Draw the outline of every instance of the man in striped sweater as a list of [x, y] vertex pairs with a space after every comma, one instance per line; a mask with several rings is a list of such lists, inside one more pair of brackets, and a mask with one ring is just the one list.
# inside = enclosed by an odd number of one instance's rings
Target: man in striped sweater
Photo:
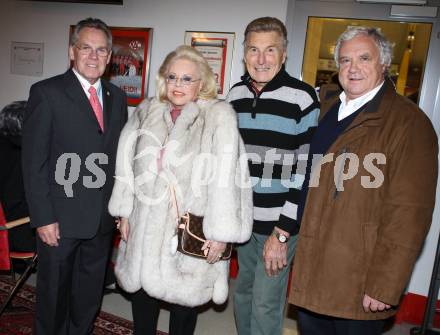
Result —
[[281, 335], [288, 277], [296, 242], [296, 236], [299, 228], [296, 222], [297, 206], [305, 173], [306, 159], [310, 141], [317, 124], [319, 109], [319, 104], [315, 91], [311, 86], [288, 75], [284, 68], [286, 58], [287, 34], [284, 24], [276, 18], [264, 17], [253, 20], [246, 28], [244, 46], [244, 59], [247, 70], [241, 81], [230, 90], [227, 100], [233, 105], [238, 115], [240, 132], [246, 147], [253, 186], [254, 214], [254, 228], [250, 241], [238, 247], [239, 272], [234, 298], [236, 323], [239, 335]]

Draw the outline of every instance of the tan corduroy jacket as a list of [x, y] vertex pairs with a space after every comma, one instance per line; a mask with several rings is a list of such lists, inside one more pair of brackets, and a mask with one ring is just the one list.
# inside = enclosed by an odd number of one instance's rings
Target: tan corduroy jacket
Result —
[[[414, 103], [396, 93], [391, 81], [387, 79], [377, 95], [354, 120], [332, 145], [327, 154], [333, 153], [332, 159], [321, 166], [318, 186], [309, 188], [295, 256], [289, 302], [318, 313], [337, 317], [362, 320], [387, 318], [396, 312], [394, 308], [386, 312], [366, 313], [361, 306], [364, 294], [394, 306], [398, 305], [401, 296], [410, 277], [413, 267], [430, 226], [435, 200], [438, 165], [438, 146], [437, 137], [429, 119]], [[337, 100], [337, 94], [334, 99], [323, 100], [321, 118]], [[314, 168], [313, 179], [318, 175]], [[344, 170], [340, 167], [345, 160]]]

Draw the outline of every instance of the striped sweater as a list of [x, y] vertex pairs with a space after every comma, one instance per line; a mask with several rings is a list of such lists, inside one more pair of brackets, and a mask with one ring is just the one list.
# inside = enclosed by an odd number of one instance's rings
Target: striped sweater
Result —
[[271, 233], [274, 225], [295, 235], [299, 230], [297, 220], [297, 209], [300, 198], [300, 192], [304, 179], [309, 144], [318, 122], [319, 112], [319, 103], [314, 89], [307, 84], [288, 75], [283, 66], [277, 75], [258, 93], [252, 88], [250, 75], [246, 74], [242, 77], [242, 81], [234, 85], [229, 92], [227, 99], [233, 106], [238, 115], [240, 132], [246, 146], [253, 190], [254, 212], [254, 232], [267, 235]]

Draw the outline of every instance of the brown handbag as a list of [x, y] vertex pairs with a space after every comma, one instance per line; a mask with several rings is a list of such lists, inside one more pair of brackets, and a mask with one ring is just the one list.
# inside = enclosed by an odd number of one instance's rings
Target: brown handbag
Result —
[[[190, 256], [206, 259], [207, 258], [208, 250], [200, 250], [206, 241], [203, 231], [203, 216], [197, 216], [187, 211], [180, 219], [174, 189], [175, 188], [171, 187], [171, 193], [174, 206], [176, 210], [176, 218], [179, 218], [177, 227], [177, 232], [178, 242], [177, 251]], [[221, 258], [223, 260], [227, 260], [231, 258], [232, 250], [232, 243], [227, 243], [226, 248]]]

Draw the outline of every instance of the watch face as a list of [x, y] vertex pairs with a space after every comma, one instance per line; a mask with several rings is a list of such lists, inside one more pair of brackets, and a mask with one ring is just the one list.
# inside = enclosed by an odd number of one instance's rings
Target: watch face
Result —
[[287, 241], [287, 237], [284, 235], [280, 234], [278, 235], [278, 239], [281, 243], [285, 243]]

